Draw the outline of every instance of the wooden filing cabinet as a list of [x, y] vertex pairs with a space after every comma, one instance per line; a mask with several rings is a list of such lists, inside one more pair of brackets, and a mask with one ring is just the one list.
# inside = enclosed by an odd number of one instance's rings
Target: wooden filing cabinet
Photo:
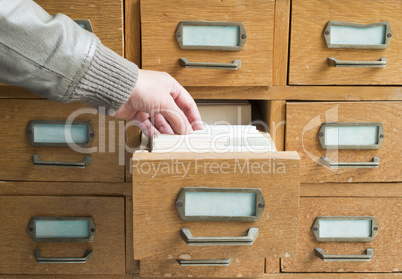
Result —
[[[134, 259], [140, 260], [140, 271], [143, 276], [162, 276], [166, 273], [184, 276], [193, 272], [198, 276], [207, 277], [212, 275], [229, 277], [241, 274], [247, 277], [264, 274], [264, 257], [280, 257], [286, 254], [295, 254], [298, 199], [299, 193], [299, 166], [298, 157], [295, 152], [245, 153], [225, 153], [221, 154], [211, 153], [196, 154], [188, 153], [168, 153], [164, 154], [146, 153], [134, 154], [133, 163], [134, 229]], [[236, 216], [215, 218], [193, 213], [191, 207], [200, 206], [186, 194], [180, 194], [189, 187], [196, 193], [215, 190], [207, 200], [210, 201], [218, 198], [215, 194], [233, 193], [238, 194], [247, 189], [252, 190], [258, 189], [263, 194], [254, 198], [254, 205], [263, 210], [262, 215], [255, 220], [237, 220]], [[180, 267], [176, 260], [197, 260], [204, 261], [205, 269], [199, 267], [191, 272], [188, 266]], [[221, 267], [211, 267], [208, 260], [233, 259], [235, 266]], [[160, 166], [166, 169], [160, 172], [146, 171], [153, 166]], [[188, 170], [185, 174], [177, 169], [178, 166], [187, 166]], [[244, 239], [246, 235], [250, 238], [247, 245], [237, 238]], [[156, 260], [163, 263], [155, 265], [149, 263]], [[246, 202], [240, 202], [236, 205], [239, 209]], [[257, 231], [255, 238], [251, 237], [251, 231]], [[234, 197], [229, 195], [226, 199], [228, 203]], [[180, 213], [180, 207], [184, 208], [184, 213]], [[224, 174], [218, 171], [224, 167]], [[250, 270], [251, 265], [258, 269]], [[166, 171], [169, 166], [174, 169]], [[258, 215], [256, 208], [253, 214]], [[207, 237], [207, 241], [199, 240]], [[217, 211], [218, 216], [223, 211]], [[187, 233], [188, 239], [183, 235]]]
[[[401, 60], [400, 56], [401, 48], [400, 36], [402, 29], [402, 24], [399, 18], [401, 9], [399, 0], [389, 1], [352, 1], [329, 1], [313, 0], [309, 1], [297, 0], [292, 2], [292, 13], [291, 40], [289, 68], [289, 84], [294, 85], [398, 85], [402, 84], [401, 71], [399, 65]], [[357, 33], [347, 33], [343, 29], [344, 34], [350, 34], [340, 38], [334, 35], [340, 31], [326, 27], [329, 21], [345, 22], [365, 25], [388, 21], [391, 28], [382, 30], [382, 41], [373, 41], [377, 46], [365, 49], [368, 42], [354, 48], [343, 46], [339, 43], [357, 44], [351, 36], [358, 37]], [[328, 58], [334, 58], [340, 61], [351, 61], [364, 63], [371, 61], [378, 61], [382, 58], [386, 58], [386, 67], [377, 68], [373, 67], [363, 67], [339, 68], [328, 65]], [[338, 48], [328, 48], [324, 36], [328, 38]], [[382, 49], [373, 49], [384, 43], [389, 39], [389, 47]], [[371, 36], [377, 38], [376, 34], [363, 35], [364, 40]], [[357, 28], [350, 25], [350, 29]]]
[[[0, 120], [1, 140], [2, 141], [0, 163], [2, 167], [0, 171], [1, 180], [36, 181], [97, 181], [124, 182], [124, 145], [121, 151], [122, 144], [119, 140], [124, 140], [124, 131], [119, 131], [119, 121], [110, 117], [101, 116], [94, 108], [84, 107], [80, 104], [62, 104], [40, 99], [31, 100], [15, 99], [0, 99], [0, 106], [3, 116]], [[52, 137], [54, 141], [67, 142], [73, 142], [67, 138], [71, 133], [64, 131], [63, 127], [59, 129], [52, 127], [66, 123], [66, 121], [72, 121], [72, 127], [76, 121], [84, 121], [79, 123], [85, 130], [79, 131], [74, 136], [74, 128], [65, 128], [71, 132], [72, 141], [77, 140], [90, 144], [83, 145], [75, 144], [57, 144], [46, 142]], [[35, 131], [36, 124], [30, 125], [31, 121], [44, 122], [43, 132], [38, 127]], [[44, 133], [48, 138], [41, 138]], [[34, 145], [34, 143], [41, 144], [42, 146]]]
[[[401, 270], [401, 263], [399, 259], [402, 252], [402, 248], [400, 244], [401, 234], [399, 220], [402, 215], [401, 213], [402, 201], [400, 197], [377, 197], [373, 198], [361, 197], [302, 197], [300, 203], [299, 238], [297, 258], [282, 259], [282, 271], [287, 272], [395, 272]], [[366, 236], [377, 234], [374, 239], [368, 240], [362, 240], [355, 237], [353, 241], [348, 241], [340, 239], [337, 241], [318, 241], [314, 235], [314, 230], [320, 235], [315, 221], [318, 216], [353, 216], [357, 218], [365, 217], [369, 216], [374, 217], [377, 223], [373, 228], [367, 229]], [[314, 252], [317, 248], [321, 249], [328, 255], [335, 255], [339, 256], [350, 257], [347, 261], [325, 261], [316, 256]], [[367, 249], [373, 249], [372, 257], [370, 261], [361, 261], [361, 256], [367, 253]], [[357, 231], [348, 233], [357, 236], [359, 232]], [[342, 231], [346, 232], [347, 226], [344, 226]], [[323, 232], [326, 234], [331, 235], [329, 232]]]
[[[7, 226], [1, 226], [0, 254], [1, 260], [0, 273], [5, 274], [125, 274], [124, 198], [120, 197], [38, 196], [2, 196], [0, 204], [0, 221]], [[77, 227], [72, 223], [70, 230], [65, 226], [57, 230], [55, 223], [42, 224], [41, 235], [46, 235], [47, 239], [34, 240], [29, 234], [39, 235], [38, 224], [36, 231], [31, 220], [36, 217], [64, 217], [72, 218], [72, 222], [77, 218], [88, 217], [93, 220], [93, 224], [86, 228], [86, 239], [91, 233], [93, 240], [81, 242], [74, 239], [70, 242], [63, 242], [73, 233], [77, 238], [76, 234], [85, 235], [85, 228]], [[81, 262], [84, 254], [89, 252], [91, 253], [86, 262]], [[62, 243], [55, 240], [58, 235], [63, 235]], [[34, 253], [39, 250], [39, 254]]]
[[[163, 1], [145, 0], [140, 2], [141, 6], [142, 63], [143, 69], [165, 71], [171, 74], [184, 86], [267, 86], [272, 85], [272, 50], [275, 0], [233, 1], [219, 1], [211, 0], [199, 2], [189, 0], [185, 1]], [[205, 33], [210, 34], [219, 31], [199, 30], [194, 28], [208, 28], [208, 26], [196, 26], [201, 23], [213, 24], [211, 28], [227, 28], [229, 31], [223, 31], [223, 35], [213, 34], [210, 39]], [[180, 61], [182, 57], [190, 62], [205, 63], [197, 68], [185, 68]], [[230, 64], [235, 61], [240, 61], [238, 70], [233, 70], [233, 65], [218, 66], [225, 69], [214, 69], [217, 63]], [[231, 31], [230, 24], [241, 23], [245, 28]], [[193, 42], [192, 37], [198, 35], [206, 40], [203, 42]], [[182, 29], [178, 29], [179, 23], [187, 22]], [[191, 45], [197, 43], [203, 45], [197, 49]], [[239, 45], [244, 44], [241, 49], [232, 49]], [[226, 49], [217, 49], [223, 45], [227, 46]], [[184, 48], [180, 47], [179, 38]], [[225, 44], [230, 41], [230, 47]], [[226, 39], [224, 34], [228, 34]]]
[[[400, 182], [402, 178], [401, 170], [398, 166], [402, 158], [402, 153], [400, 147], [400, 139], [402, 138], [400, 121], [402, 109], [402, 103], [397, 101], [369, 102], [362, 101], [360, 102], [289, 102], [286, 106], [286, 150], [295, 150], [301, 155], [301, 181], [305, 183], [338, 182]], [[344, 149], [340, 143], [342, 135], [340, 131], [334, 134], [326, 133], [323, 127], [324, 123], [338, 124], [353, 125], [365, 123], [378, 130], [372, 132], [372, 143], [377, 142], [377, 146], [363, 149], [368, 146], [349, 147], [349, 149]], [[339, 149], [331, 149], [321, 146], [320, 141], [324, 141], [326, 137], [334, 137], [338, 136]], [[328, 167], [323, 160], [324, 156], [334, 163], [351, 162], [350, 168]], [[359, 168], [360, 163], [367, 164], [374, 163], [373, 158], [379, 158], [379, 164], [377, 168]], [[378, 128], [376, 123], [380, 123], [383, 130], [380, 133]], [[364, 138], [357, 138], [357, 141], [363, 142]], [[353, 138], [353, 133], [347, 135]], [[365, 126], [355, 126], [355, 129], [361, 127]], [[370, 136], [369, 132], [366, 137]]]

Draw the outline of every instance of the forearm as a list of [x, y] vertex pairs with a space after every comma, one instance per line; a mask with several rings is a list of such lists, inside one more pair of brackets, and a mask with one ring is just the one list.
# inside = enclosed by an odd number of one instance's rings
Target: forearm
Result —
[[41, 96], [60, 102], [80, 101], [96, 107], [105, 106], [108, 114], [109, 109], [118, 110], [127, 100], [135, 85], [138, 71], [137, 67], [102, 45], [96, 36], [80, 28], [74, 21], [63, 15], [59, 14], [51, 16], [31, 0], [0, 0], [0, 81], [25, 88]]

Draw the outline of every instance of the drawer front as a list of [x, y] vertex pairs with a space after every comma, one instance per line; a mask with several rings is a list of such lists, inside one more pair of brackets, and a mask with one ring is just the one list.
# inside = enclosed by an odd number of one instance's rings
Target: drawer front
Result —
[[[301, 158], [301, 181], [310, 183], [333, 182], [390, 182], [402, 180], [402, 173], [400, 164], [402, 157], [400, 142], [402, 135], [400, 124], [402, 106], [401, 102], [346, 102], [342, 103], [318, 102], [316, 103], [287, 103], [286, 110], [286, 150], [296, 150]], [[383, 133], [376, 130], [366, 133], [363, 126], [356, 127], [350, 126], [350, 131], [343, 134], [337, 138], [325, 133], [321, 134], [322, 124], [335, 122], [350, 125], [354, 123], [382, 123]], [[375, 132], [382, 142], [378, 149], [360, 149], [371, 145], [368, 143], [363, 146], [350, 147], [353, 149], [324, 149], [320, 143], [320, 138], [328, 137], [340, 144], [345, 140], [357, 138], [350, 143], [360, 143], [370, 137], [373, 143], [376, 139]], [[345, 167], [336, 167], [336, 163], [343, 163], [348, 162], [353, 163]], [[375, 157], [379, 159], [379, 165], [375, 169], [376, 161]], [[330, 160], [333, 166], [328, 166]], [[367, 128], [374, 128], [373, 124]], [[367, 168], [364, 164], [371, 166]], [[329, 159], [320, 159], [325, 157]]]
[[[140, 273], [141, 277], [149, 278], [168, 277], [181, 277], [210, 278], [217, 277], [215, 278], [256, 277], [262, 277], [264, 274], [264, 259], [235, 259], [237, 258], [228, 260], [229, 264], [226, 266], [211, 266], [211, 264], [201, 262], [201, 265], [195, 266], [185, 266], [178, 263], [180, 262], [173, 260], [158, 261], [150, 260], [140, 260]], [[189, 261], [189, 255], [181, 255], [181, 257], [185, 258]]]
[[[184, 86], [267, 86], [272, 84], [272, 56], [274, 13], [274, 0], [254, 0], [250, 1], [238, 0], [222, 1], [210, 0], [199, 2], [189, 0], [183, 1], [146, 0], [141, 2], [142, 52], [142, 65], [144, 69], [165, 71], [171, 74]], [[245, 41], [243, 48], [235, 51], [219, 50], [181, 49], [177, 37], [182, 38], [184, 43], [198, 45], [211, 43], [187, 41], [192, 32], [198, 32], [191, 30], [177, 34], [179, 23], [184, 21], [211, 22], [221, 22], [225, 25], [232, 23], [243, 23], [246, 34], [238, 34], [241, 38], [237, 41]], [[215, 28], [220, 26], [213, 26], [197, 38], [207, 38], [214, 35], [213, 39], [219, 39], [224, 36], [230, 36], [231, 31], [224, 31], [222, 36]], [[179, 58], [185, 58], [190, 62], [210, 63], [209, 68], [183, 68], [179, 62]], [[228, 70], [228, 65], [223, 69], [212, 69], [215, 63], [231, 63], [236, 60], [241, 60], [241, 67], [237, 70]], [[212, 44], [220, 45], [213, 40]]]
[[[400, 240], [402, 237], [399, 221], [402, 216], [402, 198], [301, 198], [300, 202], [299, 219], [298, 252], [297, 257], [282, 259], [282, 271], [287, 272], [397, 272], [401, 270], [402, 266], [400, 259], [402, 251], [402, 246]], [[317, 216], [361, 216], [374, 216], [378, 225], [371, 232], [377, 231], [375, 239], [367, 242], [357, 241], [317, 241], [312, 228], [316, 227], [315, 223]], [[320, 248], [328, 255], [356, 255], [357, 258], [366, 253], [366, 249], [373, 249], [371, 261], [352, 261], [352, 258], [345, 261], [324, 261], [316, 256], [314, 252], [315, 248]], [[354, 234], [368, 233], [358, 229], [355, 229]], [[348, 227], [344, 227], [343, 232], [347, 231]]]
[[90, 20], [94, 32], [100, 39], [103, 44], [120, 55], [123, 55], [123, 2], [121, 1], [110, 0], [100, 1], [83, 1], [73, 0], [69, 1], [43, 0], [34, 0], [38, 4], [50, 14], [53, 15], [57, 13], [62, 13], [75, 20]]
[[[399, 66], [402, 60], [400, 56], [401, 48], [401, 43], [398, 37], [402, 30], [402, 24], [399, 18], [402, 8], [398, 0], [388, 1], [384, 0], [367, 2], [363, 0], [353, 1], [344, 0], [340, 1], [320, 0], [305, 1], [301, 0], [292, 1], [292, 15], [289, 82], [296, 85], [327, 85], [331, 84], [344, 85], [400, 85], [402, 81], [401, 71]], [[380, 63], [380, 58], [386, 58], [386, 67], [366, 67], [360, 63], [351, 67], [336, 67], [328, 65], [328, 58], [334, 58], [339, 61], [359, 61]], [[350, 26], [338, 26], [327, 29], [328, 21], [334, 21], [365, 25], [388, 21], [391, 27], [392, 32], [382, 26], [374, 27]], [[338, 48], [329, 48], [326, 43], [325, 36], [330, 38], [331, 44]], [[382, 45], [389, 41], [388, 47], [384, 49], [374, 49]], [[352, 44], [360, 49], [350, 48]], [[374, 41], [367, 41], [368, 37]]]
[[[124, 141], [124, 131], [118, 132], [120, 124], [124, 123], [108, 117], [101, 116], [94, 108], [84, 107], [80, 104], [62, 104], [44, 100], [5, 100], [0, 100], [0, 110], [4, 116], [0, 119], [0, 140], [1, 144], [0, 151], [2, 155], [0, 159], [0, 180], [43, 181], [103, 181], [124, 182], [124, 146], [120, 141]], [[77, 136], [72, 131], [71, 138], [75, 141], [92, 141], [89, 147], [73, 146], [52, 146], [58, 140], [64, 141], [65, 134], [63, 128], [55, 130], [55, 123], [64, 123], [68, 119], [79, 121], [85, 121], [83, 126], [77, 130]], [[45, 121], [41, 129], [32, 130], [30, 124], [33, 120], [37, 122]], [[32, 142], [39, 143], [40, 146], [34, 146], [29, 142], [32, 137]], [[91, 129], [92, 122], [93, 136]], [[119, 146], [123, 147], [120, 151]]]
[[[295, 152], [282, 152], [280, 153], [259, 153], [191, 154], [187, 153], [165, 154], [144, 153], [134, 154], [133, 161], [134, 232], [134, 259], [180, 259], [179, 255], [188, 255], [193, 259], [252, 258], [261, 258], [295, 253], [299, 183], [298, 157]], [[215, 215], [227, 216], [219, 219], [212, 217], [200, 217], [185, 221], [179, 216], [212, 216], [214, 213], [204, 213], [203, 209], [218, 208], [216, 205], [201, 206], [207, 204], [220, 195], [221, 201], [230, 207], [230, 202], [235, 200], [234, 195], [226, 194], [221, 188], [238, 193], [249, 188], [260, 189], [263, 197], [263, 201], [256, 198], [249, 203], [263, 209], [261, 217], [257, 220], [239, 220], [232, 216], [251, 216], [253, 214], [243, 213], [222, 213], [221, 209], [214, 210]], [[218, 188], [217, 195], [209, 193], [209, 198], [204, 200], [203, 195], [179, 197], [181, 190], [188, 187], [195, 188], [195, 192], [206, 192]], [[188, 242], [197, 242], [197, 237], [211, 237], [208, 244], [198, 245], [194, 243], [190, 245], [185, 242], [185, 235], [190, 235]], [[234, 238], [244, 238], [251, 235], [255, 236], [255, 231], [259, 231], [254, 242], [245, 244]], [[243, 208], [248, 202], [236, 197], [235, 208]], [[195, 210], [198, 198], [201, 202], [200, 211]], [[229, 243], [222, 243], [222, 238], [229, 238]], [[196, 239], [190, 241], [191, 235]]]
[[[24, 197], [2, 196], [0, 200], [0, 223], [5, 225], [0, 227], [0, 232], [2, 236], [0, 240], [0, 273], [9, 274], [120, 274], [125, 273], [125, 251], [124, 198], [86, 197], [43, 197], [39, 196], [33, 197]], [[36, 223], [36, 230], [32, 229], [32, 217], [69, 217], [73, 219], [80, 217], [89, 217], [94, 221], [95, 231], [91, 230], [94, 240], [80, 243], [74, 240], [70, 242], [44, 242], [34, 241], [30, 234], [37, 236], [49, 235], [58, 236], [61, 232], [55, 229], [51, 231], [51, 226]], [[70, 257], [77, 261], [88, 251], [93, 251], [85, 263], [64, 263]], [[46, 258], [41, 260], [47, 261], [51, 258], [58, 258], [58, 263], [38, 263], [34, 250], [39, 250], [40, 256]], [[72, 234], [76, 237], [81, 232], [78, 227], [64, 233], [66, 238]]]

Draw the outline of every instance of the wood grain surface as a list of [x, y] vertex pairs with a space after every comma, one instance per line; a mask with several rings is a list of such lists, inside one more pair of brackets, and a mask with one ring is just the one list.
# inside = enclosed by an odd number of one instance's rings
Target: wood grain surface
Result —
[[[349, 102], [343, 103], [333, 102], [294, 102], [289, 102], [286, 106], [286, 150], [294, 150], [298, 152], [301, 158], [301, 183], [339, 182], [398, 182], [402, 180], [402, 169], [400, 163], [402, 159], [402, 150], [400, 145], [402, 136], [401, 122], [402, 102]], [[318, 139], [318, 132], [323, 122], [382, 122], [384, 129], [385, 137], [381, 148], [372, 150], [328, 150], [322, 149]], [[381, 158], [379, 168], [350, 168], [330, 169], [319, 164], [319, 159], [325, 155], [334, 162], [371, 162], [374, 156]]]
[[[0, 154], [0, 180], [41, 181], [85, 181], [92, 182], [96, 181], [119, 182], [124, 182], [124, 144], [120, 144], [120, 138], [124, 143], [124, 131], [119, 131], [119, 121], [110, 117], [101, 116], [96, 110], [78, 103], [63, 104], [41, 99], [30, 100], [20, 99], [2, 99], [0, 103], [0, 110], [2, 114], [0, 121], [0, 137], [1, 141]], [[27, 135], [27, 128], [30, 120], [65, 120], [74, 113], [78, 114], [74, 120], [91, 121], [95, 130], [95, 138], [91, 147], [96, 148], [90, 153], [80, 153], [68, 147], [31, 147]], [[38, 154], [40, 160], [49, 161], [64, 161], [78, 162], [87, 156], [93, 156], [93, 164], [85, 168], [45, 167], [34, 167], [32, 159], [32, 154]]]
[[[125, 274], [124, 197], [79, 197], [75, 196], [61, 197], [44, 196], [40, 197], [18, 196], [20, 197], [0, 197], [0, 223], [8, 226], [0, 226], [0, 248], [0, 273], [7, 274]], [[51, 216], [92, 217], [96, 227], [94, 239], [91, 243], [35, 243], [28, 234], [28, 225], [33, 216]], [[86, 250], [94, 250], [94, 257], [85, 263], [75, 264], [53, 264], [37, 263], [34, 254], [34, 249], [40, 249], [43, 257], [81, 257]]]
[[[254, 0], [250, 1], [240, 0], [223, 1], [219, 0], [207, 0], [203, 1], [181, 0], [168, 1], [160, 0], [143, 0], [141, 4], [142, 58], [142, 65], [144, 69], [166, 71], [174, 77], [184, 86], [267, 86], [272, 84], [273, 37], [274, 19], [274, 0]], [[175, 36], [176, 30], [180, 21], [207, 21], [230, 22], [243, 22], [247, 35], [245, 45], [241, 51], [181, 50]], [[228, 70], [200, 69], [189, 69], [180, 67], [178, 58], [186, 58], [191, 62], [231, 63], [235, 60], [241, 60], [241, 69], [236, 71]]]
[[[402, 6], [400, 0], [359, 0], [353, 1], [343, 0], [339, 1], [323, 0], [293, 0], [292, 7], [291, 42], [290, 55], [289, 84], [298, 85], [402, 85], [401, 55], [402, 45], [400, 41], [400, 35], [402, 31], [402, 24], [399, 17], [402, 12]], [[331, 49], [327, 48], [324, 37], [324, 30], [329, 20], [362, 24], [366, 24], [389, 21], [391, 25], [393, 35], [389, 47], [382, 50], [342, 49]], [[332, 57], [342, 61], [378, 61], [382, 58], [387, 58], [387, 64], [385, 68], [338, 68], [327, 66], [327, 57]]]
[[[333, 198], [329, 197], [315, 198], [302, 197], [300, 201], [299, 218], [299, 229], [297, 249], [297, 258], [281, 258], [282, 268], [282, 272], [397, 272], [402, 271], [402, 263], [400, 259], [402, 255], [402, 232], [399, 220], [402, 218], [402, 198]], [[375, 216], [378, 223], [379, 230], [376, 238], [370, 242], [318, 242], [314, 236], [311, 228], [317, 216]], [[374, 248], [372, 260], [368, 262], [325, 262], [314, 255], [314, 248], [321, 248], [326, 254], [333, 255], [359, 255], [365, 253], [366, 248]]]
[[[145, 153], [134, 154], [133, 161], [134, 231], [134, 259], [177, 259], [180, 255], [185, 254], [192, 259], [221, 258], [250, 258], [279, 257], [285, 254], [293, 256], [296, 252], [295, 248], [299, 189], [299, 166], [298, 157], [295, 152], [252, 153], [251, 152], [218, 154], [214, 153], [200, 154], [176, 153], [161, 154]], [[178, 194], [183, 187], [252, 188], [261, 188], [266, 206], [260, 220], [255, 222], [213, 222], [181, 221], [175, 205]], [[188, 246], [180, 237], [180, 228], [189, 228], [193, 236], [245, 236], [250, 227], [259, 227], [259, 235], [253, 246]], [[159, 166], [165, 168], [157, 172], [151, 170]], [[266, 174], [259, 169], [265, 163]], [[186, 173], [181, 169], [182, 165], [187, 168]], [[268, 173], [268, 165], [271, 165], [271, 174]], [[239, 170], [240, 166], [244, 167], [243, 171]], [[251, 166], [248, 171], [247, 163]]]
[[145, 278], [172, 277], [180, 277], [187, 278], [191, 277], [198, 278], [206, 278], [217, 277], [221, 278], [256, 277], [262, 277], [264, 274], [264, 259], [254, 259], [250, 258], [246, 259], [236, 259], [235, 257], [229, 266], [219, 267], [204, 267], [196, 266], [184, 267], [179, 265], [177, 261], [173, 260], [160, 261], [148, 260], [140, 260], [140, 276]]

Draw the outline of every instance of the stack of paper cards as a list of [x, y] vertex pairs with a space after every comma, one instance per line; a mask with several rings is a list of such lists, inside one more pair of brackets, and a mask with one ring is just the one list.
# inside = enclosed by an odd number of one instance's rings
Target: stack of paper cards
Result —
[[210, 152], [222, 153], [225, 152], [260, 152], [277, 151], [269, 133], [264, 133], [257, 130], [255, 126], [247, 125], [204, 125], [204, 130], [196, 131], [189, 135], [168, 135], [166, 134], [154, 135], [151, 146], [152, 152], [191, 152], [195, 153]]

